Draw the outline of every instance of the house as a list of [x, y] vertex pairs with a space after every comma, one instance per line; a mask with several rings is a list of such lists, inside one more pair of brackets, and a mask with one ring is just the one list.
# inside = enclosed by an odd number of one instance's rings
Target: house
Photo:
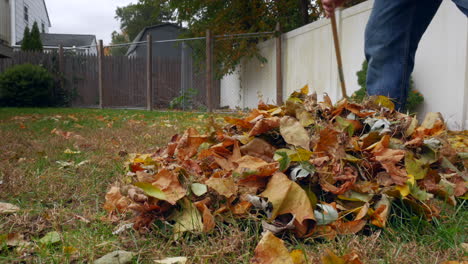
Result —
[[11, 47], [10, 49], [11, 34], [11, 30], [10, 7], [10, 1], [8, 0], [0, 0], [0, 58], [9, 57], [11, 56], [12, 52]]
[[5, 3], [10, 6], [8, 7], [9, 11], [2, 11], [6, 12], [0, 16], [5, 22], [9, 20], [10, 31], [9, 34], [9, 42], [11, 46], [16, 46], [23, 38], [24, 31], [26, 27], [32, 28], [34, 22], [37, 22], [39, 28], [42, 33], [48, 33], [51, 26], [51, 24], [45, 0], [0, 0], [4, 5]]
[[[182, 32], [182, 28], [177, 25], [170, 23], [164, 23], [166, 24], [161, 24], [147, 27], [142, 30], [133, 41], [133, 44], [129, 48], [126, 55], [130, 57], [146, 57], [146, 45], [138, 45], [139, 42], [146, 41], [148, 34], [151, 34], [153, 41], [169, 40], [173, 40], [178, 38]], [[154, 57], [158, 56], [171, 57], [177, 58], [181, 56], [181, 48], [174, 45], [165, 45], [161, 44], [153, 43], [153, 55]]]
[[45, 50], [53, 50], [58, 49], [61, 44], [65, 50], [70, 50], [78, 53], [90, 55], [97, 55], [97, 43], [95, 35], [68, 34], [59, 34], [45, 33], [41, 33], [40, 37]]

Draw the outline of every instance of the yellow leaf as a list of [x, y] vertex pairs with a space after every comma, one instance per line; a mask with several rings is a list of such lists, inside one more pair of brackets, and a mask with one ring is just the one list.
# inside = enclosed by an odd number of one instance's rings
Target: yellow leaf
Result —
[[300, 91], [302, 93], [300, 94], [307, 95], [309, 94], [309, 87], [307, 83], [306, 85], [302, 87]]

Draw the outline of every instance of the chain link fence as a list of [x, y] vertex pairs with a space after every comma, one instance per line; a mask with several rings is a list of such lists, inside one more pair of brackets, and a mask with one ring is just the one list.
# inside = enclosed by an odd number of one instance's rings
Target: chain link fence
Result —
[[[148, 45], [148, 39], [130, 43], [111, 45], [105, 47], [95, 46], [53, 49], [43, 53], [28, 53], [27, 57], [20, 51], [15, 51], [14, 59], [0, 64], [4, 66], [0, 70], [17, 64], [30, 63], [38, 64], [36, 57], [50, 56], [56, 58], [50, 63], [43, 66], [56, 73], [63, 79], [62, 86], [73, 95], [71, 105], [77, 107], [91, 107], [145, 109], [176, 109], [190, 111], [205, 111], [209, 109], [219, 109], [221, 105], [221, 94], [223, 89], [225, 97], [232, 90], [232, 96], [240, 96], [235, 94], [239, 86], [239, 82], [221, 81], [234, 72], [243, 61], [256, 57], [260, 61], [265, 60], [257, 53], [256, 44], [271, 37], [273, 32], [264, 33], [255, 33], [215, 36], [208, 39], [204, 37], [184, 39], [174, 39], [151, 41], [151, 49]], [[211, 61], [207, 61], [207, 55], [211, 55]], [[147, 52], [152, 52], [151, 58]]]

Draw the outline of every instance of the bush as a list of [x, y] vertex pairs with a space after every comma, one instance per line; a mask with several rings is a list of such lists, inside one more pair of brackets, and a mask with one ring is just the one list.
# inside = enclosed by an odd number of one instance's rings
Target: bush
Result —
[[47, 70], [39, 66], [28, 64], [22, 64], [10, 68], [0, 75], [0, 106], [37, 106], [41, 107], [57, 105], [61, 102], [54, 93], [54, 78]]
[[[358, 83], [361, 88], [352, 95], [351, 99], [357, 102], [362, 102], [367, 95], [366, 79], [367, 77], [368, 62], [365, 60], [362, 65], [362, 69], [356, 73], [358, 79]], [[423, 103], [424, 99], [421, 93], [414, 89], [414, 83], [412, 77], [410, 79], [410, 84], [408, 96], [406, 103], [406, 109], [410, 112], [415, 112], [418, 106]]]

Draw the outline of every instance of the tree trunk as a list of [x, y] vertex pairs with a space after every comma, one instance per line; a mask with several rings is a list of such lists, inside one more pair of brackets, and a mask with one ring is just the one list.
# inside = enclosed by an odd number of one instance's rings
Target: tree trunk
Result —
[[309, 11], [308, 13], [309, 8], [310, 0], [299, 0], [300, 12], [301, 17], [301, 21], [302, 25], [305, 25], [309, 23]]

